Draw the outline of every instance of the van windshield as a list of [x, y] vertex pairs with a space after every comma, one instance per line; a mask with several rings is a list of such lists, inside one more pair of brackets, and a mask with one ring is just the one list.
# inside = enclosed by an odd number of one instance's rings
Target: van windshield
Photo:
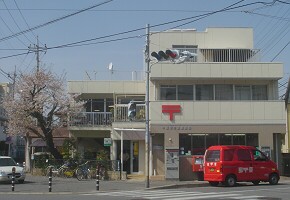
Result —
[[218, 150], [207, 150], [205, 157], [205, 160], [208, 162], [216, 162], [220, 161], [220, 151]]

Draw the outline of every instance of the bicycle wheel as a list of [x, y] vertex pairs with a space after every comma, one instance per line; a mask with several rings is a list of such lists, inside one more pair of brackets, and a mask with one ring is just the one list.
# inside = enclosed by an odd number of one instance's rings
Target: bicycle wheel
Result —
[[77, 169], [76, 172], [76, 176], [79, 181], [83, 180], [84, 178], [84, 174], [82, 170], [81, 169]]

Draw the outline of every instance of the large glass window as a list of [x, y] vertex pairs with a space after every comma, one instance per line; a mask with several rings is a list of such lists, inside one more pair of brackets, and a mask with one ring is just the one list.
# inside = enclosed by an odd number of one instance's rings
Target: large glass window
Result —
[[221, 84], [217, 84], [219, 85], [215, 85], [215, 100], [233, 100], [233, 86], [231, 85]]
[[213, 100], [213, 85], [196, 85], [196, 100]]
[[176, 86], [174, 85], [166, 85], [168, 86], [162, 85], [160, 88], [160, 99], [163, 100], [176, 100]]
[[233, 144], [236, 145], [245, 145], [246, 141], [245, 134], [233, 134]]
[[219, 134], [219, 144], [222, 145], [231, 145], [232, 143], [232, 134]]
[[246, 145], [251, 146], [257, 147], [259, 143], [258, 142], [258, 134], [252, 133], [254, 134], [246, 134]]
[[210, 147], [211, 146], [219, 144], [218, 143], [218, 138], [219, 134], [207, 134], [206, 137], [206, 148]]
[[177, 91], [178, 95], [177, 99], [180, 100], [193, 100], [193, 85], [178, 85], [177, 88], [178, 88]]
[[236, 85], [235, 88], [235, 100], [251, 100], [251, 92], [250, 87], [248, 84], [247, 86], [243, 85]]
[[267, 90], [267, 86], [265, 85], [253, 85], [252, 88], [252, 99], [255, 100], [266, 100], [268, 99]]
[[257, 147], [258, 145], [258, 134], [243, 134], [237, 133], [239, 134], [233, 133], [222, 134], [218, 133], [204, 134], [200, 134], [194, 133], [196, 134], [181, 134], [179, 135], [179, 139], [180, 155], [204, 155], [205, 150], [209, 147], [215, 145], [245, 145]]
[[192, 134], [192, 155], [204, 155], [205, 149], [206, 151], [205, 144], [205, 134]]
[[189, 155], [187, 154], [191, 155], [191, 150], [192, 146], [191, 139], [191, 134], [180, 134], [179, 137], [179, 143], [180, 155]]

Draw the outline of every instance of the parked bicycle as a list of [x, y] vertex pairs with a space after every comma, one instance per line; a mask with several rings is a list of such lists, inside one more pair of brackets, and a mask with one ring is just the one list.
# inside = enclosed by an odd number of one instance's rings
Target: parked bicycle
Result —
[[90, 161], [87, 161], [83, 164], [79, 165], [77, 169], [76, 170], [76, 178], [80, 181], [86, 179], [91, 179], [92, 177], [92, 171], [90, 165]]
[[55, 177], [62, 177], [67, 178], [76, 176], [75, 175], [75, 171], [77, 164], [77, 162], [72, 160], [69, 160], [64, 163], [64, 164], [59, 167], [58, 167], [54, 165], [49, 165], [46, 169], [46, 175], [49, 176], [50, 170], [51, 167], [52, 169], [52, 176]]

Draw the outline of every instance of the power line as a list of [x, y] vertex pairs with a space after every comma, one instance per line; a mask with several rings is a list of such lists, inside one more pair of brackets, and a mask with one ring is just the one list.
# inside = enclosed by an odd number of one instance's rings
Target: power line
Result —
[[102, 5], [110, 2], [114, 0], [106, 0], [106, 1], [94, 5], [84, 9], [78, 11], [64, 16], [50, 21], [43, 24], [41, 24], [31, 28], [25, 30], [14, 34], [6, 37], [1, 38], [0, 41], [0, 42], [23, 34], [40, 28], [51, 24], [65, 19], [81, 13], [91, 9]]
[[[211, 13], [201, 14], [196, 16], [184, 18], [159, 24], [150, 26], [153, 27], [151, 28], [162, 26], [187, 20], [194, 19], [194, 20], [185, 23], [174, 27], [171, 27], [170, 29], [179, 27], [197, 21], [201, 19], [217, 13], [231, 10], [256, 4], [260, 4], [267, 5], [275, 3], [275, 0], [274, 1], [270, 3], [264, 2], [258, 2], [250, 3], [234, 7], [231, 7], [244, 1], [246, 0], [241, 0], [224, 8], [219, 10], [210, 12]], [[82, 45], [97, 44], [110, 42], [110, 40], [109, 40], [101, 42], [88, 43], [85, 42], [89, 42], [101, 39], [103, 39], [116, 36], [134, 32], [138, 31], [145, 30], [145, 27], [141, 27], [143, 28], [139, 28], [127, 31], [117, 33], [99, 37], [83, 40], [76, 42], [69, 43], [48, 48], [49, 49], [61, 48], [68, 47], [82, 46], [81, 43], [86, 43]], [[113, 39], [112, 41], [118, 41], [126, 39], [142, 37], [143, 37], [147, 34], [141, 34], [143, 35], [129, 37], [125, 37], [120, 39]]]
[[[118, 41], [135, 38], [140, 38], [145, 36], [145, 34], [134, 36], [120, 38], [103, 41], [90, 43], [86, 43], [93, 41], [121, 35], [130, 33], [143, 30], [146, 28], [144, 27], [140, 28], [139, 28], [127, 31], [117, 33], [99, 37], [83, 40], [76, 42], [69, 43], [52, 47], [48, 47], [47, 49], [53, 49], [69, 47], [84, 46], [94, 44], [98, 44], [111, 42]], [[186, 24], [188, 24], [206, 17], [214, 14], [217, 13], [231, 10], [256, 4], [271, 5], [272, 5], [277, 1], [269, 2], [255, 2], [233, 7], [234, 6], [246, 0], [241, 0], [231, 5], [219, 10], [208, 13], [195, 16], [172, 21], [159, 24], [151, 26], [152, 27], [157, 27], [166, 25], [179, 22], [184, 21], [191, 19], [195, 19], [190, 21], [174, 27], [174, 28], [178, 27], [183, 26]], [[9, 57], [11, 56], [7, 56], [5, 57], [0, 58], [0, 59]], [[12, 55], [11, 57], [14, 56], [18, 56], [16, 55]]]

